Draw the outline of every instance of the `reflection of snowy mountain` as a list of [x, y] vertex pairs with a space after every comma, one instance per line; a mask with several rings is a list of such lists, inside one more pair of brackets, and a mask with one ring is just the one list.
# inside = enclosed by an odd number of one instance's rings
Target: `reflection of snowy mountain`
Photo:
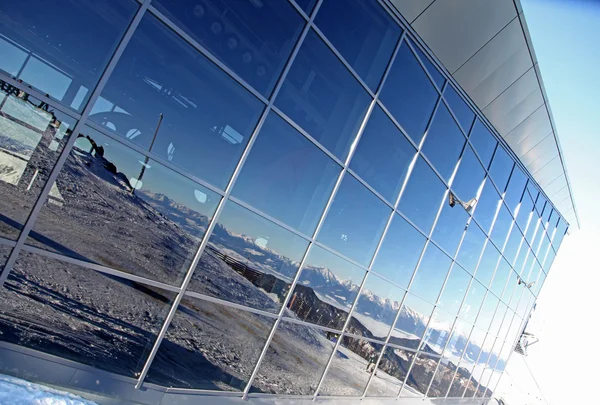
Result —
[[162, 193], [153, 193], [147, 190], [140, 190], [136, 193], [139, 195], [142, 194], [146, 203], [147, 203], [171, 221], [177, 224], [191, 233], [197, 232], [198, 226], [205, 228], [208, 226], [208, 218], [205, 216], [189, 208], [183, 204], [178, 203]]

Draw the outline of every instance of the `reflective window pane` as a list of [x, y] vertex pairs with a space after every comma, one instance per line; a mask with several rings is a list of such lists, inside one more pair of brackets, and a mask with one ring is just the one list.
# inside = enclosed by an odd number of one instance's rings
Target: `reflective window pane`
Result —
[[449, 180], [456, 166], [464, 144], [466, 141], [458, 126], [452, 117], [447, 107], [442, 103], [438, 108], [429, 129], [422, 149], [424, 154], [444, 179]]
[[543, 264], [543, 268], [547, 275], [549, 273], [550, 269], [556, 255], [553, 249], [549, 249], [549, 250], [548, 254]]
[[142, 20], [105, 87], [101, 97], [96, 103], [89, 118], [141, 147], [217, 186], [224, 189], [255, 127], [264, 106], [240, 85], [151, 15], [147, 14]]
[[453, 192], [458, 199], [466, 204], [467, 207], [472, 205], [468, 203], [476, 202], [477, 194], [485, 178], [485, 171], [472, 150], [471, 146], [467, 145], [462, 155], [458, 169], [451, 186]]
[[555, 251], [558, 251], [567, 232], [568, 228], [568, 224], [562, 219], [560, 219], [556, 228], [556, 231], [553, 238], [552, 242], [553, 248], [554, 246]]
[[445, 190], [445, 186], [435, 173], [422, 158], [418, 158], [409, 179], [400, 201], [398, 208], [403, 213], [422, 231], [427, 235], [430, 231], [439, 209]]
[[[432, 239], [451, 256], [454, 257], [456, 250], [465, 231], [469, 217], [468, 213], [464, 210], [462, 206], [456, 204], [454, 201], [450, 200], [449, 202], [444, 204], [432, 234]], [[454, 206], [450, 205], [452, 202]]]
[[442, 88], [445, 82], [445, 78], [435, 66], [432, 61], [428, 58], [418, 45], [413, 41], [409, 39], [405, 39], [411, 43], [412, 47], [425, 67], [427, 71], [439, 89], [443, 89]]
[[501, 203], [501, 198], [491, 182], [487, 180], [484, 186], [478, 202], [475, 207], [474, 214], [474, 218], [482, 229], [483, 229], [488, 235], [498, 208]]
[[250, 307], [276, 313], [279, 309], [289, 290], [289, 286], [297, 273], [299, 264], [308, 246], [308, 241], [230, 201], [225, 206], [214, 229], [207, 246], [195, 270], [189, 285], [189, 290]]
[[502, 295], [508, 280], [512, 272], [512, 269], [506, 260], [501, 259], [496, 270], [490, 289], [497, 297], [502, 297]]
[[430, 243], [427, 247], [414, 277], [410, 290], [412, 292], [420, 297], [425, 299], [431, 303], [436, 303], [439, 294], [447, 274], [450, 269], [451, 259], [438, 248]]
[[500, 253], [492, 243], [488, 242], [486, 246], [483, 254], [480, 260], [475, 276], [483, 285], [487, 287], [490, 283], [497, 266], [500, 257]]
[[479, 310], [484, 298], [485, 293], [486, 289], [481, 283], [474, 279], [473, 280], [466, 296], [463, 305], [458, 316], [470, 323], [474, 323]]
[[505, 336], [500, 335], [500, 330], [501, 326], [504, 321], [508, 308], [504, 303], [500, 302], [497, 309], [489, 329], [490, 333], [501, 338], [498, 340], [503, 341]]
[[339, 174], [341, 167], [277, 115], [271, 112], [265, 122], [236, 182], [232, 195], [248, 203], [269, 215], [297, 229], [307, 235], [312, 235]]
[[441, 397], [445, 397], [445, 396], [449, 389], [456, 370], [456, 365], [450, 359], [441, 358], [438, 368], [434, 377], [430, 388], [427, 396], [431, 398]]
[[[493, 318], [494, 318], [499, 301], [493, 294], [488, 293], [481, 307], [476, 324], [476, 326], [483, 330], [488, 331]], [[495, 337], [496, 333], [494, 331], [493, 336]]]
[[433, 313], [431, 322], [423, 338], [423, 341], [421, 347], [421, 352], [430, 353], [438, 355], [442, 355], [444, 348], [450, 337], [450, 335], [456, 316], [438, 307], [437, 306]]
[[522, 199], [519, 209], [519, 211], [516, 217], [516, 221], [520, 228], [522, 232], [525, 232], [531, 216], [533, 211], [533, 202], [530, 198], [529, 193], [525, 192]]
[[356, 72], [374, 92], [377, 88], [402, 31], [388, 13], [376, 0], [348, 0], [342, 5], [336, 0], [324, 0], [315, 19], [316, 24]]
[[163, 386], [193, 389], [239, 391], [244, 389], [274, 323], [274, 319], [185, 296], [182, 301], [148, 373], [146, 381]]
[[412, 349], [417, 349], [433, 311], [433, 305], [412, 294], [408, 293], [397, 320], [391, 334], [390, 343]]
[[407, 350], [391, 346], [387, 346], [380, 362], [378, 368], [366, 393], [366, 397], [396, 397], [399, 393], [411, 364], [414, 358], [415, 353]]
[[154, 161], [91, 129], [84, 128], [55, 183], [55, 194], [51, 194], [43, 207], [27, 242], [41, 248], [173, 285], [179, 285], [183, 280], [219, 201], [220, 196]]
[[411, 163], [414, 158], [416, 152], [414, 148], [379, 106], [375, 106], [359, 142], [349, 167], [385, 198], [391, 205], [395, 203]]
[[504, 198], [505, 203], [513, 215], [514, 215], [517, 207], [523, 195], [525, 188], [526, 184], [528, 180], [524, 173], [516, 164], [511, 175]]
[[503, 253], [504, 258], [508, 261], [510, 265], [513, 265], [516, 259], [517, 254], [521, 245], [523, 238], [523, 236], [517, 225], [515, 224], [512, 229], [509, 237], [504, 248]]
[[491, 232], [490, 238], [499, 249], [502, 249], [504, 245], [512, 224], [513, 218], [504, 204], [501, 204]]
[[494, 155], [492, 163], [490, 167], [490, 175], [496, 186], [501, 193], [505, 190], [510, 174], [514, 165], [514, 162], [507, 152], [502, 146], [498, 146]]
[[190, 0], [183, 2], [171, 0], [159, 0], [152, 3], [155, 7], [189, 35], [208, 50], [242, 78], [266, 96], [270, 94], [297, 40], [304, 25], [304, 21], [288, 2], [280, 1], [259, 2], [227, 0], [223, 1], [211, 0], [206, 1]]
[[313, 246], [306, 261], [298, 282], [293, 291], [292, 296], [288, 304], [287, 316], [330, 328], [341, 330], [351, 307], [357, 295], [359, 287], [365, 275], [364, 270], [317, 246]]
[[458, 362], [467, 346], [469, 336], [473, 327], [471, 324], [467, 323], [460, 319], [457, 319], [453, 330], [443, 355], [454, 360], [454, 362]]
[[351, 259], [355, 260], [364, 265], [368, 266], [372, 258], [392, 209], [387, 206], [377, 197], [350, 175], [346, 175], [343, 180], [332, 204], [318, 236], [318, 240]]
[[450, 389], [448, 393], [448, 398], [462, 397], [465, 390], [470, 381], [473, 365], [468, 362], [461, 362], [457, 367], [456, 375], [451, 385]]
[[471, 126], [475, 117], [475, 114], [463, 99], [458, 93], [452, 85], [448, 85], [445, 89], [444, 94], [444, 98], [457, 119], [465, 134], [469, 133]]
[[459, 250], [456, 259], [461, 266], [470, 273], [474, 275], [480, 256], [481, 256], [486, 239], [485, 235], [476, 223], [471, 222], [468, 227], [466, 233]]
[[279, 325], [259, 369], [250, 391], [277, 394], [304, 395], [313, 395], [315, 390], [333, 350], [335, 344], [333, 340], [338, 338], [335, 334], [315, 328], [283, 321]]
[[350, 323], [346, 331], [355, 335], [359, 335], [374, 339], [385, 340], [393, 324], [403, 298], [405, 293], [404, 290], [378, 277], [374, 274], [369, 274], [352, 315], [355, 322]]
[[459, 266], [455, 264], [452, 268], [441, 296], [438, 305], [447, 311], [453, 314], [457, 314], [466, 292], [468, 288], [471, 276]]
[[[0, 5], [0, 53], [4, 55], [0, 63], [0, 69], [66, 105], [78, 110], [82, 110], [90, 96], [104, 69], [138, 8], [137, 2], [131, 0], [119, 1], [98, 1], [88, 0], [78, 1], [60, 0], [53, 3], [50, 8], [45, 1], [39, 0], [6, 2]], [[81, 39], [85, 32], [85, 41]]]
[[[436, 369], [440, 359], [424, 353], [420, 353], [417, 357], [412, 368], [409, 376], [407, 379], [406, 384], [400, 396], [402, 397], [407, 396], [412, 396], [410, 392], [411, 389], [420, 394], [424, 395]], [[404, 390], [410, 391], [404, 394]]]
[[[12, 240], [16, 240], [45, 184], [52, 169], [69, 138], [75, 125], [75, 121], [5, 82], [0, 80], [0, 196], [0, 236]], [[50, 198], [60, 198], [55, 187], [50, 191]]]
[[75, 265], [22, 251], [4, 286], [0, 291], [0, 320], [1, 340], [135, 379], [144, 365], [148, 354], [166, 317], [175, 294], [168, 291], [101, 273]]
[[501, 298], [506, 304], [510, 303], [510, 301], [515, 290], [515, 288], [518, 284], [517, 277], [517, 275], [514, 270], [510, 273], [510, 274], [503, 292]]
[[394, 216], [373, 265], [372, 270], [390, 280], [403, 287], [407, 286], [414, 271], [419, 258], [423, 250], [426, 239], [411, 225], [398, 215]]
[[314, 32], [310, 31], [305, 39], [276, 100], [275, 105], [291, 118], [310, 135], [343, 161], [346, 157], [371, 100], [367, 93], [327, 46]]
[[375, 365], [383, 347], [383, 345], [355, 338], [344, 336], [332, 361], [318, 395], [327, 396], [359, 396], [363, 394], [370, 376], [375, 370]]
[[407, 44], [402, 44], [393, 63], [381, 94], [381, 99], [392, 114], [416, 144], [420, 143], [439, 95]]
[[475, 364], [477, 360], [480, 355], [485, 342], [486, 332], [475, 326], [472, 331], [470, 336], [470, 340], [464, 355], [462, 359]]
[[486, 169], [488, 167], [497, 144], [496, 140], [492, 134], [481, 121], [477, 119], [471, 132], [469, 139]]
[[293, 0], [309, 15], [310, 15], [314, 7], [314, 6], [317, 2], [317, 0]]

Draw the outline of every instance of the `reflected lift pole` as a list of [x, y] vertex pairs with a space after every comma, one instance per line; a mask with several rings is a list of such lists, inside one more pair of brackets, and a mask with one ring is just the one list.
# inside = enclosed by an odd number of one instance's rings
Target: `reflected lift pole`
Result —
[[[160, 113], [158, 123], [153, 135], [151, 143], [149, 147], [149, 152], [151, 152], [154, 144], [163, 119], [163, 113]], [[140, 183], [145, 172], [149, 160], [149, 156], [145, 156], [144, 161], [137, 179], [137, 181], [136, 185]], [[134, 195], [135, 193], [135, 186], [132, 186], [131, 190], [131, 194]]]

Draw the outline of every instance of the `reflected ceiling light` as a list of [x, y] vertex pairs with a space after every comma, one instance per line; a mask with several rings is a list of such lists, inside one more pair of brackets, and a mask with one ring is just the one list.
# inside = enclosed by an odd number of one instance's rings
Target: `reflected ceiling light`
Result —
[[195, 189], [194, 192], [194, 196], [197, 201], [204, 204], [207, 200], [207, 194], [199, 190]]
[[205, 10], [203, 6], [198, 4], [194, 6], [193, 11], [194, 15], [199, 18], [203, 17], [205, 14]]
[[232, 50], [236, 49], [238, 45], [238, 41], [237, 38], [233, 37], [229, 37], [227, 41], [227, 43], [228, 47]]
[[261, 248], [264, 249], [266, 248], [268, 243], [269, 239], [268, 237], [262, 238], [264, 237], [260, 237], [255, 240], [255, 244]]
[[129, 182], [133, 189], [138, 190], [142, 188], [143, 183], [142, 181], [132, 177], [129, 181]]
[[251, 61], [252, 63], [252, 54], [248, 51], [244, 53], [242, 59], [244, 63], [249, 64]]
[[[141, 135], [141, 131], [137, 129], [130, 129], [125, 135], [127, 139], [133, 139]], [[108, 124], [107, 125], [108, 127]]]
[[175, 148], [172, 142], [168, 145], [167, 152], [168, 156], [167, 157], [169, 161], [173, 161], [172, 160], [174, 156]]
[[220, 34], [222, 31], [222, 27], [221, 23], [217, 22], [213, 22], [211, 25], [211, 31], [215, 34]]

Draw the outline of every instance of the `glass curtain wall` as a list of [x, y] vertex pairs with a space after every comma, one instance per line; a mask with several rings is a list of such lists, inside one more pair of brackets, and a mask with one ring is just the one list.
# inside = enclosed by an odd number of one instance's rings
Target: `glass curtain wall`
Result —
[[52, 8], [37, 0], [0, 4], [0, 242], [0, 340], [103, 370], [142, 383], [203, 391], [230, 391], [232, 395], [274, 394], [339, 397], [489, 397], [497, 383], [569, 226], [479, 117], [388, 9], [377, 0], [348, 0], [342, 8], [337, 0], [285, 1], [185, 0], [120, 1], [60, 0]]

